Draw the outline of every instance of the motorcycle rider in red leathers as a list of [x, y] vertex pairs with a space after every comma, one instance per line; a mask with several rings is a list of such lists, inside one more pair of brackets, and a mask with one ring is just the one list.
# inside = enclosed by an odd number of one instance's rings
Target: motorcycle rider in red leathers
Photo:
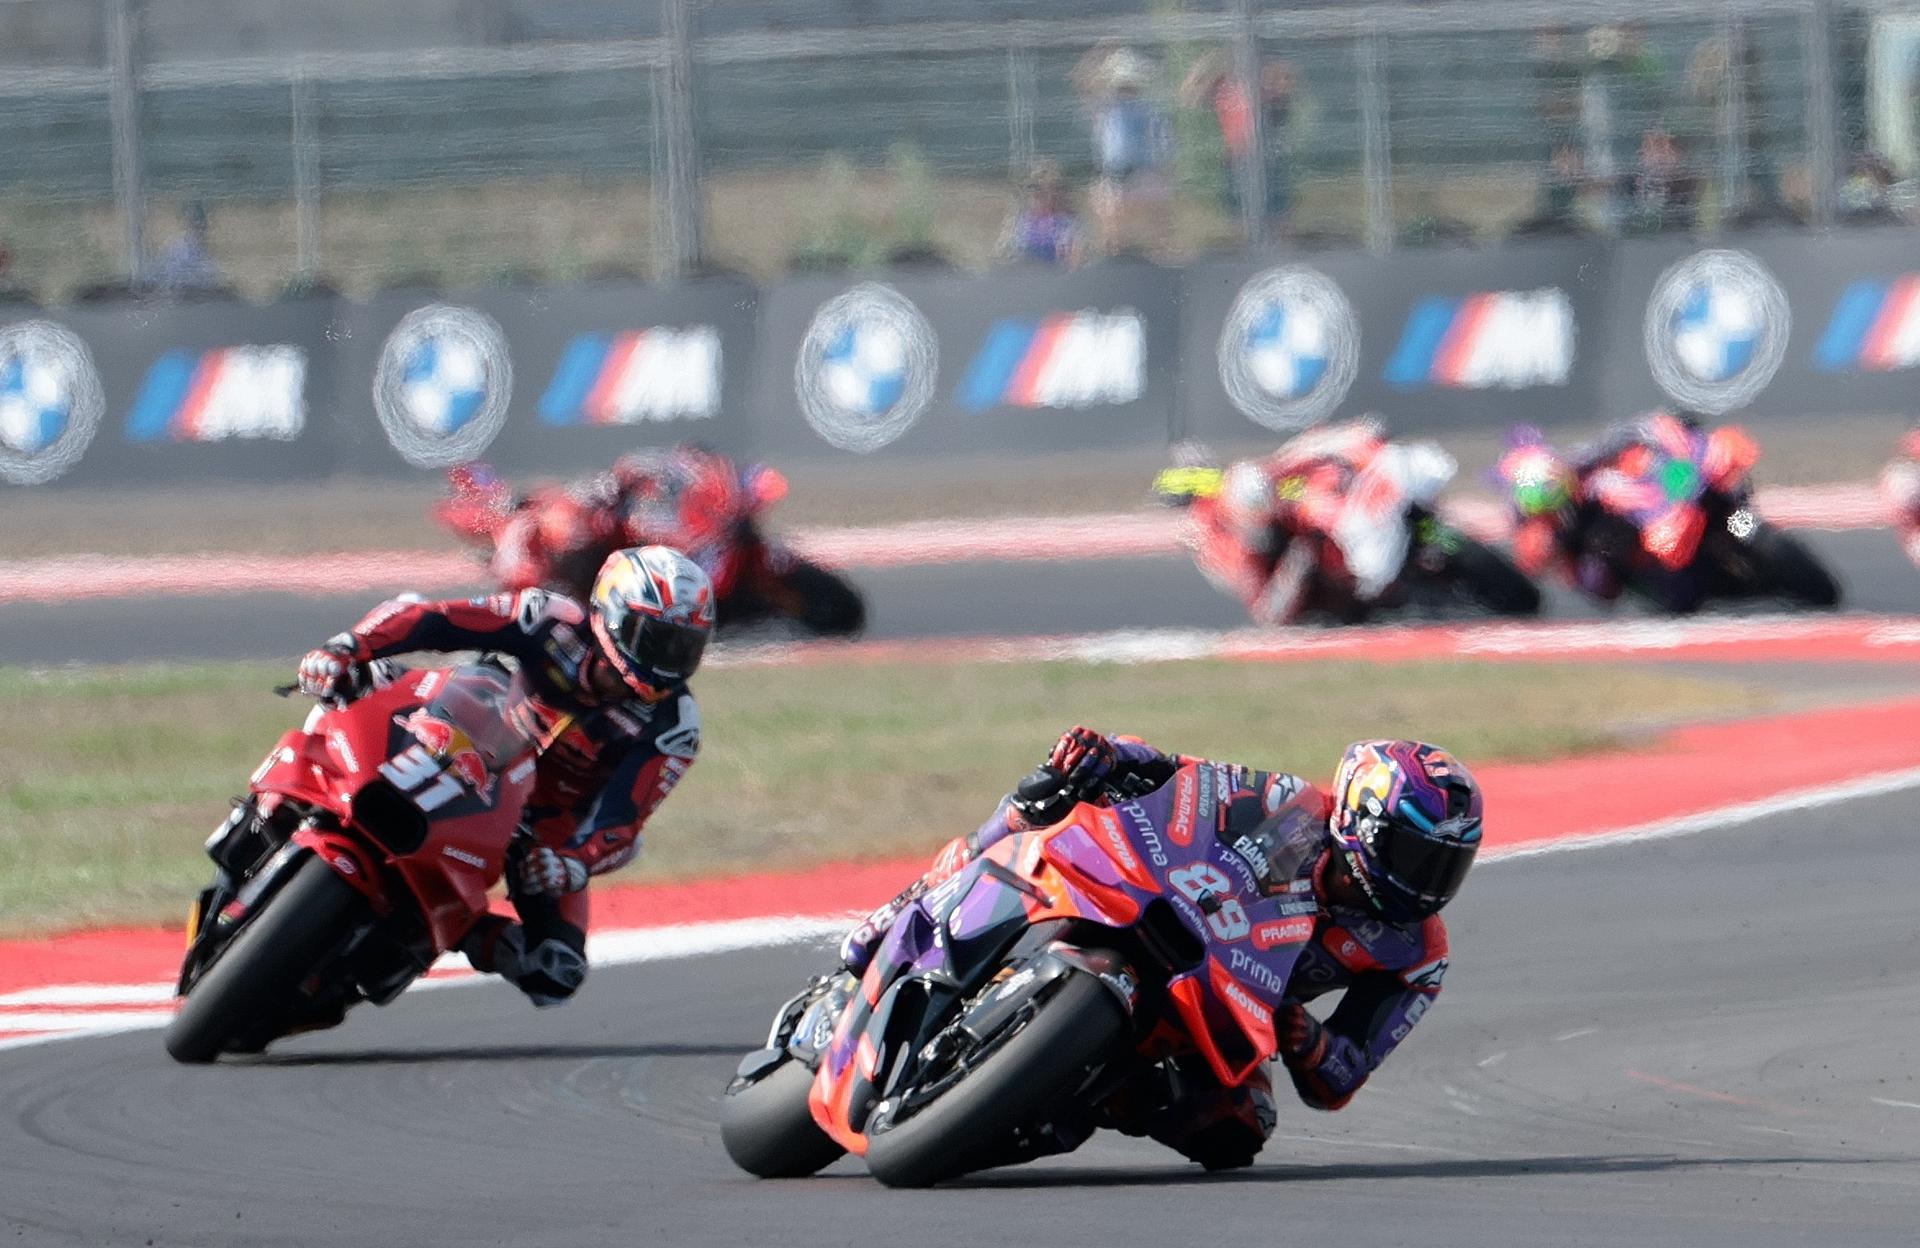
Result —
[[[1164, 785], [1180, 767], [1199, 762], [1200, 817], [1214, 811], [1223, 844], [1235, 846], [1270, 892], [1311, 892], [1320, 902], [1314, 932], [1284, 987], [1285, 1002], [1275, 1014], [1281, 1061], [1305, 1105], [1327, 1111], [1342, 1109], [1436, 1000], [1447, 965], [1447, 932], [1438, 912], [1458, 891], [1481, 841], [1482, 795], [1471, 773], [1438, 747], [1411, 741], [1360, 741], [1345, 752], [1330, 790], [1296, 776], [1163, 753], [1141, 741], [1075, 727], [1059, 739], [1045, 765], [1060, 778], [1060, 794], [1042, 805], [1011, 795], [979, 830], [944, 847], [928, 873], [850, 932], [840, 952], [849, 972], [862, 974], [886, 932], [905, 907], [1005, 836], [1056, 821], [1077, 800], [1107, 801], [1112, 793], [1139, 795]], [[1238, 1089], [1221, 1086], [1203, 1061], [1181, 1059], [1154, 1067], [1118, 1091], [1096, 1124], [1154, 1138], [1213, 1170], [1249, 1165], [1277, 1124], [1271, 1085], [1264, 1070]], [[1323, 1022], [1304, 1003], [1343, 989], [1342, 1000]], [[1079, 1146], [1093, 1127], [1057, 1139], [1060, 1151]]]
[[512, 980], [539, 1007], [566, 1001], [584, 981], [589, 879], [626, 865], [640, 849], [642, 827], [691, 766], [699, 748], [699, 711], [686, 682], [697, 668], [714, 624], [713, 589], [704, 570], [676, 550], [654, 546], [617, 551], [606, 560], [586, 605], [536, 588], [464, 601], [389, 601], [306, 657], [298, 668], [301, 691], [317, 698], [344, 696], [359, 684], [364, 666], [389, 656], [422, 651], [482, 650], [514, 656], [530, 689], [534, 723], [521, 726], [544, 745], [522, 827], [523, 842], [509, 858], [508, 893], [521, 922], [489, 915], [460, 945], [476, 969]]
[[[707, 567], [713, 552], [731, 538], [728, 526], [746, 507], [739, 469], [723, 455], [687, 443], [667, 450], [637, 452], [621, 457], [606, 471], [561, 487], [539, 491], [510, 517], [497, 536], [491, 570], [506, 589], [587, 583], [611, 549], [658, 544], [672, 546]], [[454, 496], [436, 507], [438, 518], [459, 532], [485, 532], [485, 514], [513, 506], [505, 487], [485, 466], [473, 465], [450, 473]]]
[[[1205, 569], [1229, 592], [1241, 598], [1258, 624], [1291, 623], [1305, 605], [1310, 580], [1317, 565], [1337, 572], [1344, 562], [1337, 542], [1330, 537], [1347, 501], [1349, 486], [1388, 444], [1380, 421], [1363, 417], [1302, 432], [1267, 457], [1236, 462], [1225, 471], [1213, 517], [1234, 552], [1209, 561]], [[1220, 556], [1218, 543], [1209, 548]]]
[[1880, 479], [1881, 492], [1908, 556], [1916, 565], [1920, 565], [1920, 428], [1907, 432], [1902, 441], [1900, 455], [1885, 468]]

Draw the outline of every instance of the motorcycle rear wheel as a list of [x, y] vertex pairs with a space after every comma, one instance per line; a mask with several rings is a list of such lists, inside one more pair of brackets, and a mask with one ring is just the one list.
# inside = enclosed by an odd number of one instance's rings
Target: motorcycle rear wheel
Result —
[[867, 1165], [874, 1177], [889, 1187], [918, 1188], [996, 1164], [995, 1155], [1018, 1130], [1039, 1121], [1053, 1107], [1041, 1097], [1074, 1091], [1085, 1073], [1120, 1050], [1130, 1036], [1130, 1020], [1110, 989], [1091, 975], [1075, 972], [1039, 1005], [1037, 1015], [950, 1090], [908, 1118], [877, 1132], [870, 1125]]
[[342, 939], [364, 903], [361, 895], [318, 857], [308, 857], [285, 884], [264, 902], [265, 911], [252, 918], [195, 984], [165, 1033], [166, 1050], [176, 1061], [187, 1064], [206, 1064], [263, 1021], [289, 1006], [300, 984]]
[[815, 1073], [799, 1060], [788, 1060], [762, 1079], [724, 1097], [720, 1113], [720, 1137], [729, 1156], [740, 1168], [760, 1178], [796, 1178], [810, 1176], [844, 1155], [845, 1150], [816, 1124], [807, 1104]]

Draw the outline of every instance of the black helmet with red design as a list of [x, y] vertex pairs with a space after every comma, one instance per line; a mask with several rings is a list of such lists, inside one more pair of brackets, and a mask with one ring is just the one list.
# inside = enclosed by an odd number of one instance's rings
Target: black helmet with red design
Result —
[[590, 598], [591, 627], [603, 654], [635, 694], [651, 702], [662, 699], [697, 670], [715, 623], [714, 589], [707, 574], [697, 563], [667, 546], [648, 546], [615, 551], [601, 567]]
[[1482, 835], [1483, 797], [1473, 775], [1444, 749], [1416, 741], [1377, 740], [1354, 743], [1344, 754], [1334, 781], [1331, 827], [1337, 849], [1376, 912], [1391, 922], [1414, 922], [1438, 912], [1457, 893], [1476, 854]]

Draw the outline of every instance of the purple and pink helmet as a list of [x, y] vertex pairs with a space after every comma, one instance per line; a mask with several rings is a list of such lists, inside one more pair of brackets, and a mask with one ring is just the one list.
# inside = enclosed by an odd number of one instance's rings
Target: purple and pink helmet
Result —
[[1412, 922], [1435, 914], [1458, 892], [1482, 840], [1482, 792], [1471, 773], [1442, 748], [1414, 741], [1376, 740], [1354, 743], [1344, 754], [1334, 780], [1331, 831], [1356, 881], [1380, 915], [1392, 922]]

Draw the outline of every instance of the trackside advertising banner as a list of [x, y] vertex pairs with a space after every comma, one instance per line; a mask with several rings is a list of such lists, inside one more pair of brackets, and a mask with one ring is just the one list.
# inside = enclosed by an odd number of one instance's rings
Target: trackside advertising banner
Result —
[[462, 292], [393, 291], [366, 302], [320, 297], [257, 306], [228, 301], [98, 303], [64, 309], [0, 304], [0, 484], [18, 486], [292, 480], [336, 473], [409, 474], [485, 458], [513, 476], [584, 473], [631, 449], [693, 438], [734, 454], [771, 459], [976, 457], [1157, 447], [1172, 439], [1272, 440], [1325, 418], [1377, 410], [1408, 434], [1533, 422], [1550, 429], [1672, 404], [1759, 422], [1912, 409], [1920, 370], [1920, 234], [1887, 226], [1819, 235], [1797, 230], [1630, 241], [1541, 240], [1483, 249], [1240, 254], [1173, 269], [1119, 260], [1069, 272], [1021, 268], [974, 276], [913, 270], [802, 278], [763, 287], [731, 278]]
[[1757, 419], [1816, 419], [1824, 414], [1920, 411], [1920, 237], [1896, 225], [1822, 236], [1786, 231], [1734, 236], [1709, 246], [1696, 243], [1650, 243], [1622, 249], [1615, 262], [1617, 296], [1612, 316], [1625, 335], [1610, 361], [1599, 414], [1618, 417], [1662, 402], [1681, 403], [1708, 412]]
[[761, 329], [762, 360], [754, 407], [756, 444], [764, 455], [898, 455], [1007, 453], [1153, 445], [1164, 442], [1178, 376], [1180, 272], [1141, 263], [1111, 262], [1071, 272], [1023, 268], [981, 277], [900, 273], [871, 280], [810, 279], [778, 284], [766, 293]]
[[334, 388], [337, 374], [329, 331], [336, 308], [333, 300], [321, 298], [254, 307], [225, 301], [152, 308], [122, 305], [91, 306], [48, 313], [13, 306], [0, 313], [0, 481], [31, 485], [64, 478], [79, 483], [279, 479], [322, 476], [335, 469]]
[[1590, 409], [1609, 345], [1607, 252], [1599, 243], [1532, 243], [1491, 250], [1408, 251], [1384, 258], [1363, 253], [1265, 254], [1201, 263], [1187, 271], [1183, 341], [1187, 370], [1175, 418], [1179, 436], [1241, 439], [1264, 428], [1280, 435], [1330, 417], [1379, 411], [1402, 431], [1430, 433], [1454, 427], [1525, 420], [1546, 421]]
[[351, 310], [352, 333], [340, 352], [344, 391], [356, 402], [349, 428], [352, 465], [367, 471], [433, 468], [483, 458], [517, 474], [582, 473], [638, 447], [695, 439], [734, 453], [745, 453], [744, 402], [754, 357], [759, 292], [744, 280], [714, 279], [666, 286], [631, 283], [476, 292], [463, 296], [395, 291]]

